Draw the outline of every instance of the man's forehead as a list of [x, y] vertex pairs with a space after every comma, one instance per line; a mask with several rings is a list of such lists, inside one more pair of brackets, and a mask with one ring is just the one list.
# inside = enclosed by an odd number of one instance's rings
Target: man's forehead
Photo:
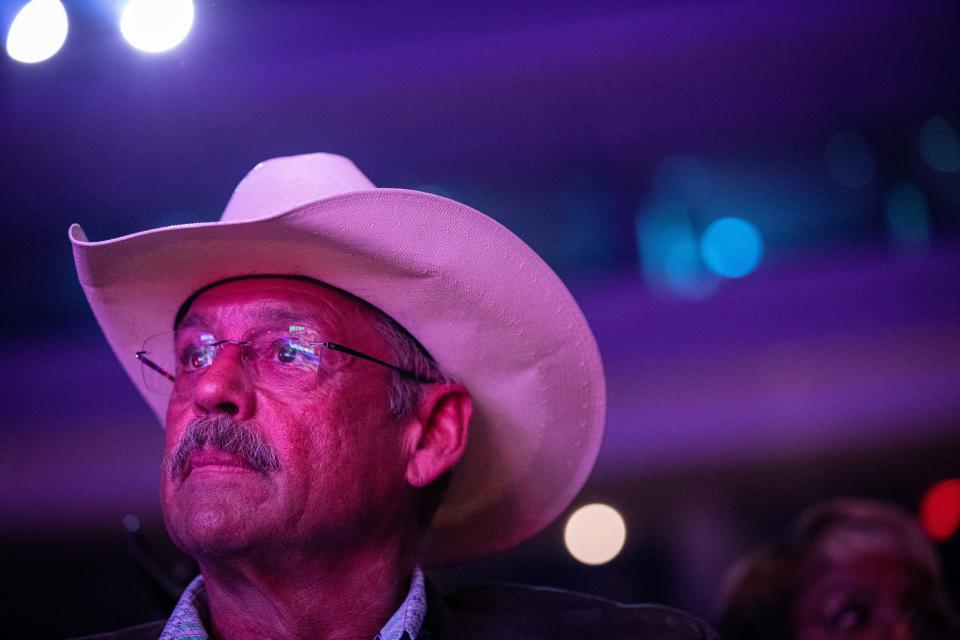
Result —
[[319, 282], [288, 278], [257, 278], [231, 280], [210, 286], [188, 300], [189, 304], [181, 311], [177, 329], [199, 326], [207, 327], [226, 320], [243, 320], [247, 322], [261, 324], [340, 324], [343, 316], [359, 309], [358, 303], [334, 289]]
[[248, 320], [258, 324], [281, 325], [312, 325], [319, 321], [326, 323], [333, 319], [333, 313], [319, 314], [306, 312], [283, 306], [277, 306], [278, 303], [266, 300], [259, 300], [254, 303], [225, 305], [206, 305], [202, 303], [197, 308], [191, 309], [178, 326], [178, 330], [190, 328], [203, 328], [215, 324], [231, 314], [242, 315]]

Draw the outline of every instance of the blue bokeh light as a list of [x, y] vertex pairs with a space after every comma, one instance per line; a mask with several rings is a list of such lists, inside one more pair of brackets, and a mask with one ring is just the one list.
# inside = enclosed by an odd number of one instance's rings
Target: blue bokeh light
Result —
[[960, 171], [960, 140], [956, 131], [945, 118], [938, 116], [927, 121], [921, 131], [919, 144], [922, 157], [933, 169], [945, 173], [952, 173]]
[[910, 248], [922, 248], [929, 244], [931, 232], [930, 225], [931, 215], [925, 194], [919, 186], [913, 183], [902, 183], [893, 188], [886, 198], [885, 211], [889, 233], [898, 244]]
[[655, 200], [639, 211], [636, 220], [638, 252], [645, 281], [655, 291], [664, 292], [677, 297], [695, 300], [705, 299], [716, 291], [719, 279], [704, 267], [697, 250], [697, 242], [688, 207], [673, 201]]
[[716, 275], [726, 278], [739, 278], [752, 273], [758, 266], [764, 252], [764, 242], [757, 228], [750, 222], [741, 218], [726, 217], [714, 221], [707, 227], [700, 240], [700, 254], [705, 265]]

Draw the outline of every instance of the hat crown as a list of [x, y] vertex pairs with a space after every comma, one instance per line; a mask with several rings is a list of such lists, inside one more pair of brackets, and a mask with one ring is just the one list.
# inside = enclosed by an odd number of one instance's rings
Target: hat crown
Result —
[[344, 193], [371, 190], [376, 187], [347, 157], [326, 153], [315, 153], [303, 155], [270, 159], [255, 166], [243, 179], [234, 191], [221, 217], [222, 222], [252, 220], [271, 217], [323, 198]]

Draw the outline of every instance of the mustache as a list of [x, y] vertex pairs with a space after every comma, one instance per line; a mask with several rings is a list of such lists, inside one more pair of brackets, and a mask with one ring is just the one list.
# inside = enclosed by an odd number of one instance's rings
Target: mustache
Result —
[[238, 456], [258, 472], [262, 474], [278, 470], [280, 466], [279, 457], [274, 449], [260, 434], [254, 422], [248, 421], [239, 421], [226, 414], [213, 417], [203, 417], [195, 419], [188, 425], [180, 442], [171, 454], [164, 457], [163, 466], [171, 479], [183, 479], [190, 454], [207, 446]]

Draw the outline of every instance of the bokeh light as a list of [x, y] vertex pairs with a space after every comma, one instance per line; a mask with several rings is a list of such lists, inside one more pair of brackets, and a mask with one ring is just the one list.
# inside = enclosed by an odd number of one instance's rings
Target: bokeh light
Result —
[[681, 241], [673, 244], [668, 248], [664, 259], [662, 276], [665, 283], [673, 293], [685, 298], [698, 300], [705, 299], [714, 293], [718, 286], [718, 279], [705, 269], [701, 261], [694, 241]]
[[140, 530], [141, 524], [139, 517], [134, 514], [125, 514], [122, 519], [122, 524], [125, 530], [129, 533], [135, 533]]
[[58, 0], [32, 0], [17, 13], [7, 33], [6, 48], [9, 56], [15, 60], [25, 63], [36, 63], [49, 59], [61, 49], [66, 39], [68, 31], [68, 17], [63, 4]]
[[935, 170], [946, 173], [952, 173], [960, 171], [960, 138], [955, 130], [945, 118], [938, 116], [927, 121], [921, 130], [919, 144], [922, 157]]
[[920, 507], [920, 520], [923, 527], [929, 536], [936, 540], [943, 541], [954, 535], [960, 526], [960, 479], [954, 478], [939, 482], [930, 488], [923, 497]]
[[872, 151], [864, 138], [857, 132], [850, 130], [845, 130], [837, 133], [828, 142], [825, 152], [825, 160], [828, 172], [836, 181], [845, 186], [855, 188], [866, 186], [873, 180], [875, 173], [875, 161]]
[[718, 279], [704, 267], [699, 254], [696, 237], [688, 206], [676, 201], [657, 200], [638, 212], [636, 219], [637, 244], [643, 276], [652, 289], [666, 292], [679, 297], [697, 300], [705, 299], [717, 291]]
[[590, 565], [599, 565], [607, 563], [617, 556], [623, 548], [626, 538], [626, 526], [623, 518], [614, 508], [606, 504], [594, 503], [579, 508], [571, 515], [566, 524], [564, 534], [565, 545], [572, 556], [582, 563]]
[[885, 212], [889, 233], [893, 240], [902, 245], [915, 248], [924, 247], [929, 243], [931, 232], [931, 215], [925, 194], [919, 186], [913, 183], [904, 183], [894, 187], [886, 198]]
[[194, 18], [194, 6], [192, 0], [130, 0], [123, 9], [120, 20], [120, 30], [126, 40], [134, 47], [144, 52], [155, 53], [166, 51], [180, 44], [186, 37], [192, 26]]
[[763, 254], [764, 246], [763, 240], [759, 232], [753, 224], [741, 218], [725, 217], [714, 221], [708, 226], [700, 240], [700, 251], [704, 264], [717, 275], [726, 278], [739, 278], [752, 273], [757, 267]]

